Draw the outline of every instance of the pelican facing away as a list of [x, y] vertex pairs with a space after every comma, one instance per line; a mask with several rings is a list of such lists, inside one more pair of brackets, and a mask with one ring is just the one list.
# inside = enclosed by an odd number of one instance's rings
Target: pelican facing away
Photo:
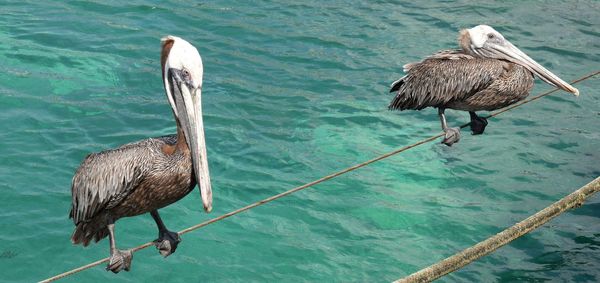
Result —
[[389, 110], [404, 110], [408, 109], [419, 110], [428, 107], [438, 108], [438, 113], [445, 136], [442, 142], [449, 146], [461, 139], [459, 128], [451, 128], [447, 126], [444, 109], [452, 109], [469, 111], [471, 119], [471, 129], [473, 134], [482, 134], [487, 124], [487, 119], [477, 116], [476, 111], [489, 111], [505, 107], [526, 98], [533, 85], [533, 74], [538, 75], [543, 81], [578, 96], [579, 91], [540, 65], [509, 42], [498, 32], [488, 25], [480, 25], [473, 28], [462, 30], [458, 39], [461, 50], [444, 50], [426, 58], [420, 62], [410, 63], [403, 66], [406, 75], [393, 83], [390, 92], [398, 92], [389, 105]]
[[88, 155], [77, 170], [72, 181], [72, 207], [70, 213], [76, 227], [71, 238], [72, 243], [87, 246], [91, 240], [99, 241], [109, 235], [110, 242], [110, 260], [106, 269], [116, 273], [122, 270], [129, 270], [133, 253], [129, 250], [117, 250], [115, 242], [114, 224], [119, 218], [134, 216], [149, 212], [156, 223], [159, 231], [155, 244], [161, 254], [166, 257], [175, 251], [180, 240], [179, 234], [167, 230], [157, 210], [185, 197], [198, 183], [204, 208], [208, 213], [212, 208], [212, 193], [208, 167], [201, 107], [201, 93], [203, 73], [202, 60], [196, 48], [183, 39], [171, 35], [162, 39], [161, 65], [164, 88], [174, 114], [177, 126], [177, 135], [148, 139], [124, 145], [118, 148]]

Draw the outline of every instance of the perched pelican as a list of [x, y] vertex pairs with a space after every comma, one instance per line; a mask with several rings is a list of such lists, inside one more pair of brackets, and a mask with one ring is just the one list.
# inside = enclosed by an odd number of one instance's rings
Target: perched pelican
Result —
[[208, 213], [212, 208], [212, 193], [207, 158], [201, 107], [201, 94], [203, 74], [202, 60], [196, 48], [183, 39], [173, 36], [168, 36], [162, 39], [161, 65], [164, 88], [174, 114], [177, 126], [177, 135], [148, 139], [124, 145], [118, 148], [88, 155], [77, 170], [72, 181], [72, 204], [70, 215], [76, 227], [71, 238], [72, 243], [87, 246], [91, 240], [99, 241], [109, 235], [110, 242], [110, 261], [106, 269], [116, 273], [122, 270], [129, 270], [133, 253], [129, 250], [117, 250], [115, 242], [114, 224], [119, 218], [134, 216], [149, 212], [158, 226], [158, 239], [154, 242], [161, 254], [166, 257], [175, 251], [180, 240], [179, 235], [166, 229], [157, 210], [185, 197], [198, 183], [204, 208]]
[[540, 65], [509, 42], [498, 32], [488, 25], [480, 25], [473, 28], [460, 31], [459, 38], [460, 50], [444, 50], [426, 58], [420, 62], [410, 63], [403, 66], [406, 75], [393, 83], [390, 92], [398, 92], [389, 105], [389, 110], [403, 110], [407, 109], [420, 110], [427, 107], [438, 107], [438, 113], [445, 136], [442, 142], [449, 146], [461, 139], [459, 128], [451, 128], [447, 126], [444, 110], [448, 108], [458, 110], [469, 111], [471, 119], [471, 129], [473, 134], [482, 134], [487, 124], [487, 119], [477, 116], [476, 111], [489, 111], [505, 107], [526, 98], [533, 85], [533, 74], [539, 76], [542, 80], [577, 96], [579, 91]]

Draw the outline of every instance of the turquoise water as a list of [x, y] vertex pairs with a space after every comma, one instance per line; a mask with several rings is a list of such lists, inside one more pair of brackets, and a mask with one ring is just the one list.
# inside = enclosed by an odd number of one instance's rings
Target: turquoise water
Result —
[[[69, 218], [71, 176], [85, 155], [144, 138], [174, 133], [175, 125], [160, 82], [159, 39], [168, 33], [184, 37], [198, 47], [205, 65], [203, 97], [207, 141], [215, 199], [212, 214], [203, 213], [198, 191], [160, 212], [168, 227], [176, 231], [440, 132], [435, 109], [418, 112], [387, 112], [389, 84], [403, 74], [401, 66], [441, 49], [455, 47], [458, 29], [484, 23], [494, 26], [522, 50], [567, 81], [600, 69], [600, 4], [595, 1], [489, 1], [475, 5], [469, 1], [419, 2], [271, 1], [210, 1], [193, 4], [186, 1], [67, 1], [2, 1], [0, 8], [0, 230], [0, 281], [37, 281], [109, 255], [107, 240], [86, 248], [71, 245], [69, 238], [74, 226]], [[483, 136], [464, 135], [460, 143], [450, 148], [431, 143], [184, 236], [176, 254], [164, 260], [153, 247], [135, 254], [131, 272], [115, 275], [97, 267], [67, 278], [71, 282], [110, 280], [128, 282], [169, 280], [174, 282], [303, 281], [384, 282], [400, 278], [477, 242], [530, 215], [600, 175], [600, 95], [599, 77], [579, 83], [580, 98], [560, 92], [494, 118]], [[475, 263], [444, 278], [442, 282], [545, 281], [600, 281], [600, 198], [595, 199]], [[117, 222], [117, 243], [122, 249], [135, 246], [157, 237], [153, 219], [146, 215]], [[449, 123], [461, 124], [469, 120], [467, 113], [448, 111]], [[538, 79], [533, 94], [551, 89]]]

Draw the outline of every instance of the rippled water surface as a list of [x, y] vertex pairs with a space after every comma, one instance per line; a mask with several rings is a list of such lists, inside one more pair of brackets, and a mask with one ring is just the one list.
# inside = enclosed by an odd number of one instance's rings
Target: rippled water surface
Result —
[[[197, 191], [160, 212], [170, 229], [179, 230], [440, 132], [435, 109], [413, 112], [390, 112], [385, 108], [392, 97], [387, 91], [390, 83], [403, 75], [401, 66], [441, 49], [456, 47], [457, 30], [483, 23], [492, 25], [525, 52], [568, 82], [600, 68], [600, 4], [596, 1], [491, 1], [475, 4], [470, 1], [421, 1], [399, 2], [371, 1], [205, 1], [2, 1], [0, 7], [0, 280], [29, 282], [42, 279], [109, 255], [107, 240], [86, 248], [69, 243], [74, 224], [68, 219], [71, 177], [85, 155], [148, 137], [175, 133], [175, 124], [160, 81], [159, 39], [166, 34], [179, 35], [197, 46], [205, 62], [203, 100], [209, 159], [215, 197], [213, 213], [205, 214]], [[399, 278], [477, 242], [530, 215], [600, 175], [600, 78], [592, 78], [577, 85], [582, 95], [578, 99], [561, 91], [492, 119], [484, 136], [471, 136], [466, 130], [460, 143], [448, 149], [436, 141], [186, 235], [175, 254], [164, 260], [153, 247], [135, 254], [131, 272], [115, 275], [97, 267], [67, 278], [72, 282], [110, 280], [120, 281], [227, 282], [245, 281], [384, 282]], [[600, 281], [600, 199], [595, 197], [584, 206], [565, 215], [443, 280], [450, 282], [531, 281]], [[156, 226], [148, 215], [119, 220], [116, 235], [120, 248], [135, 246], [156, 238]], [[449, 123], [460, 124], [468, 121], [467, 113], [448, 111]], [[551, 89], [538, 80], [532, 94]]]

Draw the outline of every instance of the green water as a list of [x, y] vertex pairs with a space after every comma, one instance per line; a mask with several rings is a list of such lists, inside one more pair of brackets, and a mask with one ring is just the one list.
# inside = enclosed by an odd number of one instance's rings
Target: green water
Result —
[[[488, 1], [474, 5], [471, 1], [424, 2], [292, 1], [210, 1], [195, 3], [183, 1], [55, 1], [1, 1], [0, 16], [0, 281], [37, 281], [109, 255], [107, 240], [86, 248], [69, 243], [74, 224], [69, 219], [71, 177], [85, 155], [144, 138], [174, 133], [175, 125], [160, 82], [159, 39], [166, 34], [179, 35], [197, 46], [204, 60], [203, 104], [209, 157], [215, 200], [212, 214], [204, 214], [198, 192], [161, 211], [167, 226], [176, 231], [440, 132], [435, 109], [418, 112], [390, 112], [385, 109], [392, 96], [387, 93], [389, 84], [402, 75], [402, 65], [442, 49], [455, 47], [458, 29], [484, 23], [494, 26], [522, 50], [567, 81], [600, 69], [600, 4], [596, 1]], [[71, 282], [110, 280], [128, 282], [169, 280], [175, 282], [303, 281], [385, 282], [400, 278], [481, 240], [522, 219], [600, 175], [600, 78], [592, 78], [577, 85], [582, 95], [578, 99], [561, 91], [491, 120], [484, 136], [471, 136], [466, 130], [460, 143], [450, 148], [434, 142], [186, 235], [175, 254], [164, 260], [153, 247], [135, 254], [131, 272], [115, 275], [97, 267], [67, 278]], [[547, 225], [442, 280], [447, 282], [600, 281], [600, 200], [597, 196], [579, 209], [565, 214]], [[117, 245], [126, 249], [156, 238], [156, 228], [151, 218], [145, 215], [117, 222]], [[449, 110], [449, 123], [460, 124], [468, 121], [468, 114]], [[532, 93], [536, 94], [551, 88], [538, 80]]]

